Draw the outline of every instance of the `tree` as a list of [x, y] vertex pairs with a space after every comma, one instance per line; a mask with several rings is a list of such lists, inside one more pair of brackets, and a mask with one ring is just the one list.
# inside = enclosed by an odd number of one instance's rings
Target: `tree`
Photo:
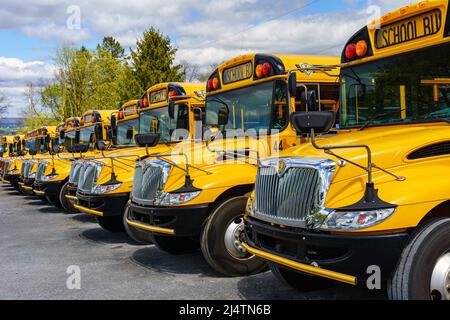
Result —
[[142, 92], [148, 88], [158, 83], [175, 81], [183, 81], [185, 75], [184, 74], [181, 65], [174, 65], [174, 62], [177, 49], [173, 47], [169, 38], [154, 28], [150, 28], [149, 30], [144, 31], [142, 38], [137, 41], [136, 51], [131, 50], [131, 60], [134, 76], [139, 84]]
[[102, 50], [110, 52], [113, 58], [120, 60], [126, 59], [125, 58], [125, 51], [124, 49], [118, 41], [112, 37], [104, 37], [101, 45], [98, 45], [97, 49], [102, 49]]

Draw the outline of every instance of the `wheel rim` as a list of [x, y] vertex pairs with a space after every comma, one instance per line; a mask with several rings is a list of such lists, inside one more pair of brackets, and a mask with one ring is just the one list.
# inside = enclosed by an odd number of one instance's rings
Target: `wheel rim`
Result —
[[433, 270], [431, 278], [430, 289], [431, 298], [434, 300], [450, 300], [450, 252], [441, 256], [437, 261]]
[[224, 238], [225, 247], [230, 255], [237, 259], [243, 259], [248, 258], [249, 255], [242, 245], [242, 238], [244, 230], [244, 224], [243, 215], [232, 219], [227, 226], [225, 233]]

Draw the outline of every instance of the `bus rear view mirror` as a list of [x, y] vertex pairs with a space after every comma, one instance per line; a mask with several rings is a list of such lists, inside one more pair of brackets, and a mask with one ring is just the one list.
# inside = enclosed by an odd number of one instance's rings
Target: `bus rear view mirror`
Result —
[[94, 128], [94, 130], [96, 141], [104, 140], [103, 139], [103, 130], [102, 125], [98, 124], [96, 124]]
[[160, 135], [159, 134], [149, 133], [147, 134], [136, 134], [134, 138], [135, 138], [136, 145], [140, 147], [152, 147], [157, 145], [160, 139]]
[[169, 99], [168, 108], [168, 114], [170, 118], [170, 119], [174, 119], [175, 117], [175, 106], [174, 101], [170, 100]]
[[295, 97], [297, 93], [297, 84], [296, 73], [294, 72], [289, 75], [288, 81], [288, 85], [289, 93], [291, 97]]
[[336, 119], [336, 115], [335, 111], [324, 111], [322, 112], [316, 111], [314, 112], [296, 112], [291, 115], [291, 122], [297, 132], [304, 134], [311, 134], [313, 130], [315, 134], [328, 132], [332, 128], [334, 124]]
[[134, 135], [134, 131], [133, 127], [128, 127], [126, 133], [126, 139], [128, 140], [132, 140]]
[[228, 124], [229, 116], [229, 110], [227, 106], [222, 106], [224, 107], [219, 108], [218, 113], [218, 125], [220, 125], [224, 126]]
[[96, 148], [101, 151], [103, 151], [107, 149], [107, 147], [106, 143], [102, 140], [98, 140], [96, 143]]
[[65, 137], [65, 130], [61, 130], [59, 134], [59, 136], [63, 141]]

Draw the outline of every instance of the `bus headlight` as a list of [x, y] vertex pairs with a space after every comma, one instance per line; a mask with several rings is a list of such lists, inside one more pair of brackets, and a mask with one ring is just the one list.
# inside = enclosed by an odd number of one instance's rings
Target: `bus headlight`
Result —
[[155, 205], [162, 206], [169, 206], [176, 205], [188, 202], [197, 197], [200, 193], [200, 191], [193, 191], [195, 192], [177, 193], [170, 193], [162, 192], [158, 193], [155, 199]]
[[118, 183], [118, 184], [100, 185], [95, 185], [92, 192], [95, 194], [102, 194], [106, 193], [111, 192], [119, 188], [122, 184], [123, 183]]
[[379, 223], [386, 219], [394, 213], [395, 208], [390, 208], [386, 209], [381, 209], [366, 211], [334, 211], [329, 214], [320, 228], [324, 230], [354, 230], [366, 228], [370, 227]]
[[53, 174], [55, 175], [43, 175], [41, 179], [45, 182], [53, 180], [59, 177], [59, 175], [55, 174], [57, 175]]

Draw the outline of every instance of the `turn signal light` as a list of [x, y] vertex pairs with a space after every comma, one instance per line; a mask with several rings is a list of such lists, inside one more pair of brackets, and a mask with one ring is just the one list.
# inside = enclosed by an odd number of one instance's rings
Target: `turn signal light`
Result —
[[143, 98], [142, 101], [142, 107], [144, 107], [144, 108], [148, 106], [148, 99], [147, 98]]
[[213, 80], [211, 79], [209, 79], [207, 83], [207, 89], [209, 90], [213, 89]]
[[84, 119], [81, 119], [80, 121], [80, 125], [84, 125]]
[[367, 43], [365, 40], [361, 40], [356, 43], [356, 49], [355, 47], [356, 55], [359, 57], [364, 57], [366, 55], [367, 51], [368, 48]]
[[177, 95], [176, 91], [170, 91], [168, 94], [169, 99], [171, 99], [173, 97], [177, 96]]
[[261, 76], [262, 78], [263, 72], [263, 65], [259, 64], [256, 67], [255, 73], [256, 77], [260, 78]]
[[264, 76], [268, 76], [270, 73], [271, 69], [271, 65], [267, 62], [265, 62], [262, 67], [262, 73]]
[[352, 60], [355, 59], [356, 55], [356, 48], [355, 44], [352, 43], [348, 45], [347, 46], [345, 50], [345, 55], [348, 60]]
[[212, 81], [213, 83], [213, 87], [214, 89], [218, 89], [219, 87], [219, 79], [216, 77], [214, 77]]

